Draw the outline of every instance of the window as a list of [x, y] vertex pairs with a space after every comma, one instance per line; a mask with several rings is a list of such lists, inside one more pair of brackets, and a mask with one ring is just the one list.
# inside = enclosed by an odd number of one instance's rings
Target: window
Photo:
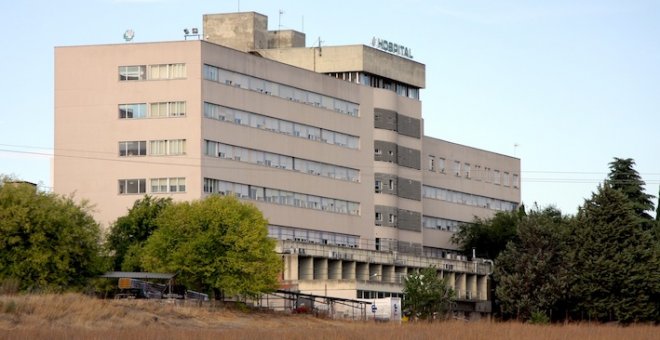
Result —
[[170, 178], [169, 181], [169, 192], [185, 192], [186, 188], [185, 182], [185, 178], [180, 177], [182, 178]]
[[429, 160], [428, 169], [430, 171], [435, 171], [435, 157], [433, 156], [429, 156]]
[[489, 183], [492, 182], [492, 178], [491, 169], [488, 167], [484, 167], [483, 175], [484, 181]]
[[151, 179], [151, 193], [164, 193], [185, 192], [186, 189], [185, 184], [185, 178], [181, 177], [177, 178], [155, 178]]
[[393, 191], [394, 189], [394, 180], [390, 179], [389, 182], [389, 190]]
[[466, 178], [470, 179], [471, 177], [471, 165], [469, 163], [465, 163], [464, 166], [464, 173]]
[[444, 173], [445, 173], [445, 159], [443, 158], [438, 158], [438, 164], [437, 164], [439, 172]]
[[153, 178], [155, 179], [151, 179], [151, 192], [154, 193], [163, 193], [167, 192], [168, 186], [167, 182], [167, 178]]
[[493, 183], [499, 185], [501, 182], [500, 171], [498, 170], [494, 170], [493, 173]]
[[118, 181], [119, 187], [119, 194], [137, 194], [146, 193], [146, 179], [122, 179]]
[[392, 214], [389, 214], [389, 223], [394, 224], [396, 221], [396, 215]]
[[186, 155], [186, 139], [177, 139], [175, 140], [153, 140], [149, 142], [150, 145], [149, 154], [154, 156], [171, 155]]
[[380, 180], [376, 180], [375, 183], [375, 191], [376, 193], [380, 193], [382, 189], [382, 182]]
[[146, 141], [126, 141], [124, 142], [119, 142], [119, 157], [132, 156], [146, 156]]
[[515, 188], [519, 188], [520, 183], [519, 179], [519, 175], [517, 174], [513, 174], [513, 187]]
[[382, 213], [380, 212], [376, 212], [375, 215], [375, 220], [378, 221], [382, 221]]
[[178, 117], [186, 115], [186, 101], [179, 101], [177, 102], [165, 102], [151, 103], [149, 117]]
[[477, 181], [481, 181], [483, 176], [481, 169], [481, 165], [475, 165], [474, 168], [475, 178]]
[[186, 140], [184, 139], [178, 139], [176, 140], [168, 140], [168, 155], [185, 155], [186, 153]]
[[[243, 88], [262, 93], [266, 95], [270, 95], [312, 106], [319, 107], [356, 117], [359, 115], [359, 104], [353, 103], [335, 98], [333, 98], [285, 85], [271, 82], [267, 80], [225, 70], [209, 65], [204, 65], [203, 73], [204, 79], [213, 81], [235, 87]], [[151, 65], [154, 66], [162, 66], [160, 65]]]
[[502, 177], [503, 185], [507, 187], [511, 186], [510, 185], [510, 174], [508, 172], [504, 172]]
[[144, 65], [137, 66], [119, 66], [119, 80], [121, 81], [146, 80], [146, 72], [145, 74], [146, 66]]
[[324, 197], [316, 196], [276, 189], [260, 187], [256, 187], [249, 185], [208, 178], [204, 178], [203, 188], [205, 193], [217, 193], [225, 195], [233, 195], [245, 199], [250, 199], [263, 200], [270, 203], [293, 206], [303, 208], [328, 211], [329, 212], [353, 215], [359, 215], [359, 203]]
[[249, 126], [255, 128], [296, 137], [317, 141], [321, 141], [326, 143], [348, 148], [355, 149], [359, 149], [359, 139], [358, 137], [316, 127], [274, 118], [260, 114], [233, 109], [206, 102], [204, 104], [204, 117], [226, 122]]
[[460, 176], [461, 174], [461, 165], [460, 161], [454, 161], [453, 167], [453, 171], [456, 176]]
[[382, 151], [380, 149], [376, 148], [374, 151], [375, 155], [382, 155]]
[[149, 72], [148, 79], [152, 80], [165, 79], [178, 79], [186, 77], [186, 65], [181, 63], [177, 64], [167, 64], [153, 65], [149, 65]]
[[119, 119], [132, 119], [145, 118], [147, 115], [147, 107], [145, 103], [139, 104], [119, 104]]

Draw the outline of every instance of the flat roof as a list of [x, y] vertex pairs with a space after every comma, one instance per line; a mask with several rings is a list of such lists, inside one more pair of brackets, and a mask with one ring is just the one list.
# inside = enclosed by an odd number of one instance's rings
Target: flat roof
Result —
[[176, 274], [168, 273], [163, 273], [141, 272], [124, 272], [118, 271], [120, 272], [107, 272], [99, 277], [106, 278], [124, 278], [147, 279], [170, 279], [177, 275]]

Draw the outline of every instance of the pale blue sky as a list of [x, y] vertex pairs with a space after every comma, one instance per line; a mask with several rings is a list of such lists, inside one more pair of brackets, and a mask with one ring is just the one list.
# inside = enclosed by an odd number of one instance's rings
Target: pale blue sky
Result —
[[[0, 113], [0, 173], [51, 186], [49, 157], [25, 152], [53, 154], [53, 46], [111, 43], [123, 43], [122, 34], [129, 28], [135, 30], [135, 42], [180, 40], [183, 27], [202, 27], [202, 14], [242, 11], [255, 11], [269, 16], [269, 29], [287, 28], [305, 31], [308, 47], [320, 37], [324, 45], [369, 44], [374, 35], [411, 47], [415, 60], [427, 65], [427, 87], [422, 93], [425, 133], [430, 136], [522, 158], [522, 197], [525, 204], [555, 205], [566, 213], [574, 213], [608, 173], [607, 164], [615, 157], [634, 158], [650, 194], [657, 195], [660, 182], [660, 70], [660, 1], [614, 1], [602, 0], [564, 1], [463, 0], [361, 1], [278, 1], [134, 0], [25, 0], [0, 2], [0, 33], [2, 72], [0, 83], [4, 109]], [[285, 12], [279, 21], [279, 8]]]

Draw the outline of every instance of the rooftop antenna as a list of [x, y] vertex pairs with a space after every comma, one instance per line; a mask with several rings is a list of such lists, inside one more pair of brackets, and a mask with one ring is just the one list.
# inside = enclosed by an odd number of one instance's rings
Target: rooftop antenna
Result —
[[322, 43], [325, 41], [322, 41], [320, 35], [318, 38], [318, 43], [319, 57], [323, 56], [322, 55]]
[[279, 11], [279, 15], [278, 30], [281, 30], [282, 27], [281, 22], [282, 14], [283, 16], [284, 12], [281, 8]]

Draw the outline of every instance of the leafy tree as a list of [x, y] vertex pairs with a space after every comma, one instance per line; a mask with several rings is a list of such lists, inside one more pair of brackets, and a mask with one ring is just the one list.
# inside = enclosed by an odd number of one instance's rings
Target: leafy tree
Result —
[[653, 239], [652, 232], [639, 224], [639, 202], [630, 202], [624, 193], [606, 182], [603, 186], [599, 186], [598, 191], [579, 209], [573, 235], [575, 247], [571, 254], [570, 262], [571, 266], [571, 295], [574, 305], [575, 316], [604, 321], [614, 321], [629, 322], [658, 320], [660, 291], [660, 256], [657, 242]]
[[532, 211], [520, 221], [518, 228], [518, 237], [507, 245], [506, 249], [499, 255], [495, 263], [494, 279], [498, 282], [496, 294], [501, 304], [500, 308], [505, 316], [526, 320], [537, 320], [544, 315], [546, 319], [558, 314], [561, 302], [565, 297], [564, 293], [567, 287], [567, 267], [565, 261], [565, 255], [568, 219], [562, 216], [560, 210], [550, 207], [541, 211], [537, 210]]
[[655, 196], [644, 193], [644, 187], [645, 183], [641, 178], [639, 174], [634, 168], [635, 162], [632, 158], [623, 159], [614, 157], [614, 161], [609, 163], [610, 172], [608, 176], [608, 181], [611, 187], [616, 190], [620, 190], [631, 202], [635, 213], [644, 220], [647, 228], [651, 225], [650, 221], [654, 221], [648, 212], [654, 210], [654, 205], [652, 200]]
[[229, 295], [241, 294], [250, 296], [269, 291], [277, 287], [277, 280], [282, 265], [274, 250], [275, 242], [267, 236], [267, 221], [254, 205], [242, 203], [233, 197], [210, 196], [205, 199], [192, 202], [175, 203], [165, 208], [156, 221], [158, 227], [144, 245], [141, 261], [144, 268], [151, 271], [179, 272], [178, 280], [191, 287], [206, 291], [214, 291], [217, 297], [220, 292]]
[[156, 223], [156, 219], [164, 209], [172, 204], [171, 198], [155, 198], [151, 196], [145, 195], [144, 198], [137, 200], [129, 211], [127, 215], [119, 217], [112, 226], [109, 234], [107, 238], [106, 246], [112, 255], [113, 266], [115, 270], [134, 271], [142, 270], [138, 258], [144, 243], [157, 227]]
[[436, 268], [430, 267], [422, 270], [418, 273], [412, 274], [407, 276], [404, 283], [403, 293], [405, 297], [404, 300], [403, 308], [410, 310], [413, 316], [417, 316], [421, 319], [431, 319], [436, 314], [440, 316], [446, 314], [454, 297], [454, 290], [448, 286], [447, 277], [439, 278]]
[[524, 214], [524, 210], [508, 212], [497, 212], [494, 217], [486, 219], [477, 218], [471, 223], [462, 225], [458, 232], [452, 236], [452, 242], [458, 245], [461, 250], [467, 254], [472, 254], [472, 249], [475, 248], [477, 256], [490, 259], [495, 259], [506, 247], [507, 243], [515, 239], [517, 234], [517, 227]]
[[34, 186], [21, 182], [13, 182], [6, 178], [0, 178], [0, 280], [19, 280], [21, 290], [62, 290], [72, 288], [79, 288], [85, 285], [89, 279], [102, 271], [102, 262], [99, 254], [100, 228], [89, 213], [90, 209], [88, 203], [76, 204], [71, 198], [38, 191]]

